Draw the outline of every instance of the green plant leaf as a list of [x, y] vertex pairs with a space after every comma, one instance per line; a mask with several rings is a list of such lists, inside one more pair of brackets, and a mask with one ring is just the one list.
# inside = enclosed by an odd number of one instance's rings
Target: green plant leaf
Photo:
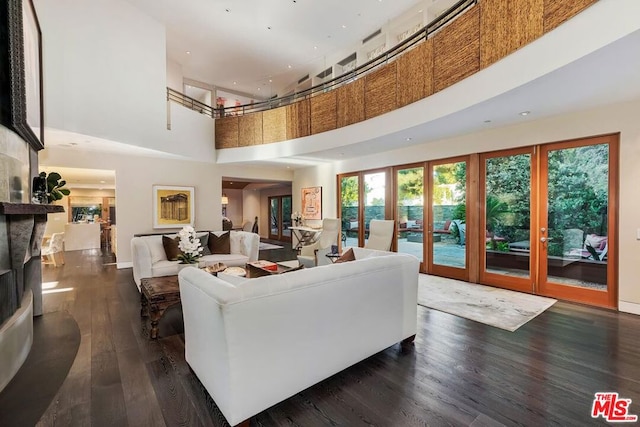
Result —
[[55, 172], [52, 172], [48, 175], [47, 180], [50, 181], [54, 181], [56, 182], [60, 180], [61, 179], [61, 175], [59, 173]]
[[66, 185], [66, 180], [62, 180], [58, 183], [58, 187], [62, 187]]
[[39, 175], [39, 177], [44, 178], [46, 178], [47, 175], [46, 172], [40, 172]]
[[70, 190], [65, 188], [62, 188], [57, 191], [61, 192], [64, 195], [68, 196], [70, 194]]

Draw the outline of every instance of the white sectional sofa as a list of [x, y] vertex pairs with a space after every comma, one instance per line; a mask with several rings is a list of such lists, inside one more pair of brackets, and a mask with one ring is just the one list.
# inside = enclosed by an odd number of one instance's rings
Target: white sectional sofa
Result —
[[411, 255], [354, 248], [356, 257], [354, 261], [245, 280], [234, 285], [198, 269], [190, 268], [180, 271], [179, 277], [185, 332], [185, 358], [231, 425], [236, 425], [277, 403], [398, 342], [409, 343], [416, 334], [419, 261]]
[[[131, 247], [133, 267], [133, 275], [136, 284], [139, 290], [141, 278], [177, 275], [179, 261], [168, 261], [162, 242], [162, 235], [147, 236], [135, 237], [131, 240]], [[222, 262], [229, 266], [243, 266], [250, 261], [258, 260], [259, 243], [260, 239], [258, 234], [241, 231], [230, 231], [230, 254], [215, 254], [203, 256], [200, 260], [200, 265], [207, 265], [217, 262]], [[217, 231], [213, 234], [220, 235], [227, 231]], [[175, 237], [175, 234], [166, 233], [167, 236]], [[197, 237], [205, 233], [199, 232]]]

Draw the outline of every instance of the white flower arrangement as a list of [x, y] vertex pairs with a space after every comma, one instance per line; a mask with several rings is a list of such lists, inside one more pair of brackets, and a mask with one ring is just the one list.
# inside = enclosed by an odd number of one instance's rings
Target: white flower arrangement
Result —
[[180, 239], [179, 244], [179, 248], [182, 253], [178, 257], [182, 264], [195, 264], [202, 255], [203, 248], [201, 247], [201, 243], [193, 227], [189, 226], [185, 226], [178, 234]]
[[297, 212], [292, 213], [291, 218], [294, 221], [295, 225], [299, 225], [302, 221], [304, 218], [301, 213], [296, 211]]

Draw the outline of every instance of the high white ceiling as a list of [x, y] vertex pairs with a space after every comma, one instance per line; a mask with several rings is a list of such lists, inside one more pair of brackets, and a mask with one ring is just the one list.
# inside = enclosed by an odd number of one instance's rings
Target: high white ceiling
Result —
[[167, 57], [182, 65], [184, 77], [221, 87], [232, 88], [241, 92], [254, 95], [256, 99], [267, 98], [309, 72], [309, 68], [331, 54], [355, 45], [385, 24], [413, 7], [419, 8], [432, 0], [241, 0], [126, 0], [166, 26]]

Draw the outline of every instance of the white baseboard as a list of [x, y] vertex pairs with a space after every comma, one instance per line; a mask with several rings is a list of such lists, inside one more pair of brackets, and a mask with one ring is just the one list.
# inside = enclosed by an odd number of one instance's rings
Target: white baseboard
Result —
[[633, 314], [640, 315], [640, 304], [622, 301], [619, 301], [619, 311], [628, 313]]
[[132, 262], [117, 262], [117, 269], [132, 268], [133, 265]]

